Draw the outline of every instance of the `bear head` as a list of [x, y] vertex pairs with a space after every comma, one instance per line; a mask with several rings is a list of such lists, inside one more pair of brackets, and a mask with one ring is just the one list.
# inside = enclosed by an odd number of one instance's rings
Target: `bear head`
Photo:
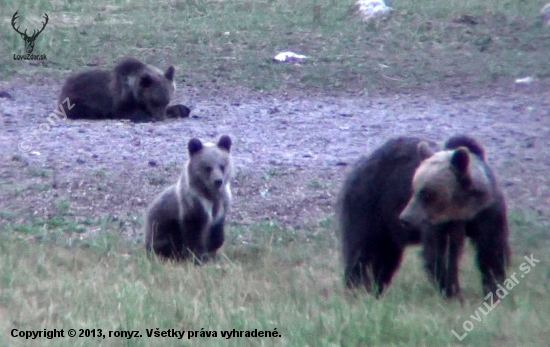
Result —
[[134, 98], [141, 108], [156, 120], [162, 120], [166, 118], [166, 109], [175, 91], [176, 87], [174, 79], [175, 68], [171, 66], [164, 72], [153, 66], [146, 65], [138, 71], [137, 75], [133, 77], [132, 83], [133, 83], [132, 89]]
[[199, 139], [195, 138], [191, 139], [188, 143], [189, 159], [187, 163], [187, 177], [189, 186], [199, 192], [207, 198], [212, 199], [218, 198], [222, 195], [230, 195], [229, 184], [233, 174], [232, 159], [230, 154], [230, 150], [232, 142], [230, 136], [222, 135], [216, 144], [210, 143], [202, 143]]
[[412, 196], [399, 217], [404, 224], [412, 226], [420, 226], [426, 223], [435, 224], [451, 221], [469, 221], [493, 202], [493, 186], [483, 159], [484, 153], [479, 145], [474, 146], [466, 142], [463, 146], [452, 148], [448, 145], [446, 150], [432, 152], [424, 141], [418, 144], [418, 150], [423, 160], [414, 173], [412, 184]]

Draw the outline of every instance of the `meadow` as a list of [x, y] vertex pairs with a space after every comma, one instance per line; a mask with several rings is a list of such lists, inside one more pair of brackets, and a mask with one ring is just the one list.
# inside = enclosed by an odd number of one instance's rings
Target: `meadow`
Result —
[[[325, 214], [316, 225], [301, 229], [284, 226], [275, 219], [228, 224], [225, 246], [216, 261], [198, 267], [191, 264], [167, 264], [146, 258], [141, 237], [131, 238], [121, 231], [121, 221], [92, 213], [81, 219], [82, 203], [61, 196], [48, 202], [46, 216], [21, 213], [4, 200], [0, 209], [0, 346], [472, 346], [547, 346], [550, 339], [550, 270], [548, 210], [542, 214], [515, 204], [509, 215], [513, 256], [508, 274], [516, 273], [517, 285], [488, 313], [471, 247], [465, 248], [460, 273], [464, 301], [443, 299], [424, 274], [417, 247], [410, 248], [389, 290], [378, 300], [362, 291], [351, 293], [343, 287], [339, 244], [333, 212]], [[187, 0], [141, 1], [111, 0], [98, 4], [64, 0], [0, 0], [0, 76], [3, 81], [59, 80], [73, 70], [110, 67], [121, 56], [130, 55], [159, 66], [175, 64], [182, 87], [276, 93], [292, 89], [324, 95], [364, 92], [393, 93], [472, 86], [512, 83], [514, 79], [529, 76], [544, 80], [550, 77], [550, 28], [544, 27], [538, 13], [546, 1], [538, 0], [416, 0], [391, 1], [394, 12], [388, 18], [366, 24], [353, 9], [353, 1], [325, 0]], [[23, 180], [10, 169], [0, 170], [0, 197], [43, 202], [35, 197], [53, 191], [57, 173], [21, 163]], [[18, 9], [22, 27], [39, 27], [44, 12], [50, 17], [47, 26], [35, 43], [34, 53], [48, 56], [47, 61], [15, 61], [12, 56], [23, 52], [23, 40], [12, 31], [11, 18]], [[287, 49], [310, 57], [302, 64], [273, 64], [272, 57]], [[11, 335], [27, 331], [47, 331], [64, 329], [63, 338], [29, 340]], [[108, 194], [115, 171], [99, 168], [89, 173]], [[338, 190], [338, 181], [308, 180], [311, 189]], [[140, 230], [144, 206], [127, 218]], [[156, 332], [169, 334], [186, 331], [182, 338], [154, 336]], [[276, 337], [245, 337], [246, 333], [262, 331]], [[525, 272], [526, 256], [539, 260]], [[169, 182], [165, 176], [155, 176], [161, 187]], [[269, 171], [260, 179], [267, 181], [277, 173]], [[76, 330], [77, 337], [68, 337], [69, 329]], [[25, 160], [18, 156], [9, 157], [12, 162]]]
[[[220, 87], [240, 85], [259, 90], [291, 88], [326, 91], [369, 91], [400, 88], [417, 89], [429, 84], [440, 83], [450, 86], [462, 83], [484, 84], [506, 79], [530, 76], [541, 78], [550, 77], [548, 33], [540, 18], [540, 12], [545, 0], [511, 0], [450, 0], [404, 0], [388, 4], [395, 8], [391, 16], [383, 20], [365, 23], [355, 11], [352, 0], [239, 0], [231, 1], [209, 0], [188, 0], [146, 1], [110, 0], [96, 4], [64, 0], [43, 1], [31, 0], [1, 0], [2, 20], [0, 24], [0, 56], [5, 60], [0, 67], [0, 74], [5, 76], [34, 74], [38, 72], [58, 76], [68, 70], [78, 70], [83, 66], [109, 66], [122, 55], [138, 56], [150, 63], [160, 66], [170, 63], [184, 73], [185, 83], [198, 86], [215, 84]], [[20, 15], [19, 23], [30, 32], [41, 27], [45, 11], [51, 20], [36, 41], [35, 54], [46, 54], [49, 60], [33, 63], [33, 68], [22, 71], [20, 62], [11, 60], [12, 54], [23, 51], [23, 40], [13, 32], [9, 18], [18, 10]], [[272, 59], [279, 52], [288, 50], [308, 56], [307, 62], [298, 66], [273, 64]]]
[[[380, 300], [361, 292], [349, 293], [343, 288], [336, 236], [329, 225], [305, 232], [297, 232], [265, 223], [241, 227], [233, 225], [229, 228], [228, 241], [217, 262], [202, 266], [165, 264], [147, 259], [140, 244], [117, 236], [107, 224], [93, 238], [61, 237], [56, 239], [51, 236], [68, 223], [60, 216], [57, 226], [39, 225], [23, 232], [18, 225], [3, 225], [0, 237], [0, 261], [2, 268], [0, 283], [0, 344], [7, 346], [180, 346], [456, 346], [545, 346], [550, 336], [550, 305], [547, 299], [550, 274], [547, 230], [533, 226], [528, 216], [512, 214], [514, 258], [510, 268], [519, 282], [500, 299], [483, 300], [480, 279], [472, 260], [474, 252], [468, 247], [463, 258], [461, 276], [464, 301], [442, 299], [422, 271], [417, 247], [410, 249], [391, 287]], [[40, 330], [64, 329], [65, 338], [28, 340], [11, 337], [12, 330]], [[239, 331], [277, 331], [279, 337], [223, 337], [222, 332]], [[106, 338], [68, 337], [68, 329], [101, 329]], [[147, 328], [161, 331], [186, 331], [181, 341], [176, 337], [147, 337]], [[523, 255], [529, 255], [538, 261], [527, 274], [520, 270], [522, 262], [529, 265]], [[113, 337], [122, 331], [138, 331], [140, 337]], [[528, 233], [537, 234], [536, 246], [519, 236]]]

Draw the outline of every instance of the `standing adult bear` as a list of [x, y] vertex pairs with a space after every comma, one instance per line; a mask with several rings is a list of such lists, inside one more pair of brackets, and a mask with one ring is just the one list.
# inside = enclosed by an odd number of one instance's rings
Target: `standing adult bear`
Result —
[[190, 110], [184, 105], [176, 105], [168, 106], [176, 87], [174, 79], [175, 68], [171, 66], [164, 72], [153, 66], [143, 63], [135, 58], [125, 58], [118, 63], [113, 70], [94, 70], [80, 73], [69, 77], [62, 88], [58, 100], [59, 106], [69, 119], [129, 119], [135, 122], [142, 122], [156, 120], [163, 120], [167, 117], [189, 117]]
[[471, 238], [477, 250], [477, 263], [482, 275], [484, 293], [495, 292], [497, 283], [505, 280], [505, 268], [510, 257], [508, 241], [508, 228], [505, 202], [492, 171], [485, 161], [484, 149], [478, 142], [468, 136], [456, 136], [449, 139], [441, 151], [434, 150], [436, 144], [417, 138], [403, 137], [390, 140], [374, 152], [370, 157], [361, 159], [344, 184], [339, 202], [339, 217], [345, 266], [345, 280], [348, 287], [356, 287], [362, 284], [369, 292], [375, 290], [378, 297], [389, 284], [400, 264], [404, 249], [408, 245], [422, 243], [425, 268], [445, 296], [452, 297], [460, 293], [458, 277], [458, 264], [466, 235]]
[[225, 135], [220, 137], [217, 144], [209, 143], [203, 143], [197, 138], [191, 139], [188, 143], [189, 157], [178, 182], [168, 188], [156, 198], [147, 210], [145, 231], [146, 249], [149, 255], [156, 254], [159, 258], [180, 261], [193, 257], [198, 262], [206, 260], [209, 254], [216, 252], [224, 244], [224, 224], [230, 205], [231, 196], [230, 183], [233, 176], [233, 166], [230, 152], [231, 144], [231, 138]]

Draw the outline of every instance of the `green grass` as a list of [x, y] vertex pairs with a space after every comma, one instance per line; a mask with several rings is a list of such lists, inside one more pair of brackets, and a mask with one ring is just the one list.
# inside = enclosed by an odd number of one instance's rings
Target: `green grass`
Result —
[[[17, 75], [31, 79], [37, 73], [61, 77], [67, 70], [82, 71], [90, 64], [108, 69], [120, 56], [131, 55], [162, 67], [173, 64], [178, 68], [178, 79], [195, 86], [241, 86], [263, 90], [290, 88], [341, 91], [374, 90], [386, 88], [419, 88], [434, 83], [484, 83], [529, 76], [544, 78], [550, 77], [549, 46], [550, 30], [542, 25], [539, 13], [546, 0], [465, 0], [403, 0], [390, 3], [395, 10], [388, 19], [370, 23], [364, 23], [353, 9], [354, 0], [339, 1], [331, 0], [237, 0], [233, 1], [207, 0], [132, 1], [110, 0], [97, 4], [63, 0], [49, 2], [36, 0], [0, 0], [4, 20], [0, 22], [0, 76], [7, 77]], [[51, 17], [48, 25], [36, 41], [34, 54], [47, 54], [48, 60], [30, 67], [26, 63], [12, 60], [13, 54], [23, 53], [23, 41], [11, 27], [9, 19], [16, 10], [21, 14], [21, 28], [38, 28], [44, 11]], [[271, 60], [277, 52], [291, 50], [311, 57], [302, 66], [274, 64]], [[457, 22], [465, 14], [477, 20], [476, 26]]]
[[[55, 200], [55, 212], [41, 218], [0, 210], [0, 346], [182, 346], [273, 346], [545, 346], [550, 339], [550, 304], [547, 298], [550, 266], [548, 227], [528, 212], [510, 212], [511, 242], [515, 257], [509, 273], [518, 272], [524, 256], [532, 254], [541, 261], [495, 309], [478, 323], [471, 318], [483, 303], [479, 275], [473, 263], [472, 249], [468, 247], [461, 265], [461, 279], [465, 302], [443, 300], [425, 278], [416, 248], [410, 249], [392, 285], [380, 301], [362, 293], [354, 296], [343, 289], [338, 247], [330, 216], [320, 221], [317, 229], [300, 231], [281, 228], [272, 223], [228, 227], [226, 246], [216, 262], [197, 267], [187, 264], [163, 264], [146, 259], [142, 243], [120, 237], [116, 221], [75, 218], [68, 200]], [[17, 76], [33, 81], [36, 76], [60, 77], [71, 71], [80, 71], [92, 65], [107, 69], [120, 57], [128, 54], [162, 67], [173, 63], [178, 69], [178, 79], [195, 86], [239, 86], [264, 90], [294, 88], [328, 91], [373, 90], [380, 88], [421, 88], [427, 84], [460, 82], [483, 83], [528, 76], [550, 77], [550, 31], [542, 26], [537, 14], [545, 1], [490, 0], [486, 1], [403, 0], [390, 3], [396, 10], [389, 19], [366, 24], [352, 10], [354, 1], [316, 0], [237, 0], [107, 1], [97, 4], [63, 0], [45, 1], [0, 1], [4, 21], [0, 21], [0, 78]], [[11, 330], [56, 329], [102, 329], [107, 336], [109, 331], [138, 330], [142, 338], [72, 338], [27, 340], [11, 337]], [[23, 40], [12, 30], [9, 19], [17, 9], [21, 15], [21, 28], [39, 25], [43, 12], [47, 12], [51, 20], [37, 41], [33, 54], [47, 54], [47, 62], [29, 64], [11, 59], [14, 54], [22, 54]], [[146, 328], [163, 330], [216, 331], [219, 337], [183, 339], [146, 337]], [[281, 338], [220, 338], [222, 330], [276, 330]], [[281, 50], [291, 50], [311, 56], [302, 66], [273, 64], [270, 59]], [[3, 189], [12, 189], [14, 195], [24, 194], [25, 188], [16, 182], [0, 182]], [[451, 331], [463, 334], [466, 319], [475, 326], [460, 343]], [[475, 26], [452, 21], [469, 14], [479, 22]], [[35, 178], [50, 178], [51, 172], [40, 168], [30, 173]], [[266, 181], [281, 173], [271, 167], [262, 176]], [[313, 180], [307, 184], [313, 189], [332, 183]], [[104, 168], [93, 173], [102, 179], [110, 175]], [[30, 190], [39, 192], [49, 189], [47, 185], [34, 185]], [[152, 175], [148, 180], [159, 183], [162, 178]]]
[[[217, 261], [199, 267], [188, 264], [165, 264], [147, 259], [142, 244], [118, 236], [109, 223], [102, 223], [96, 235], [82, 239], [70, 237], [52, 239], [29, 237], [29, 231], [11, 228], [0, 233], [0, 346], [179, 346], [183, 345], [204, 346], [455, 346], [544, 346], [550, 338], [550, 304], [547, 299], [550, 274], [550, 257], [544, 244], [548, 239], [547, 227], [533, 225], [518, 212], [513, 219], [514, 260], [509, 273], [518, 272], [524, 256], [531, 253], [540, 261], [510, 292], [495, 309], [477, 322], [472, 317], [483, 303], [479, 275], [473, 263], [472, 249], [468, 246], [461, 265], [461, 279], [465, 301], [462, 306], [457, 300], [446, 301], [439, 296], [422, 271], [417, 248], [410, 248], [392, 285], [380, 301], [360, 292], [353, 295], [343, 288], [337, 240], [331, 228], [322, 225], [315, 230], [299, 231], [281, 228], [272, 222], [245, 226], [229, 225], [226, 244]], [[39, 330], [64, 328], [65, 338], [27, 340], [10, 336], [12, 329]], [[148, 329], [196, 331], [197, 338], [185, 336], [183, 341], [167, 337], [147, 337], [147, 328]], [[277, 331], [280, 337], [246, 337], [222, 338], [221, 331]], [[66, 334], [71, 329], [102, 329], [105, 339], [89, 337], [70, 338]], [[531, 247], [519, 242], [523, 237], [522, 227], [535, 228], [542, 247]], [[28, 227], [34, 235], [54, 232], [63, 227], [45, 223]], [[127, 339], [108, 336], [109, 332], [137, 330], [142, 337]], [[461, 343], [451, 332], [464, 333], [463, 323], [471, 320], [473, 328]], [[200, 331], [216, 332], [217, 337], [200, 337]]]

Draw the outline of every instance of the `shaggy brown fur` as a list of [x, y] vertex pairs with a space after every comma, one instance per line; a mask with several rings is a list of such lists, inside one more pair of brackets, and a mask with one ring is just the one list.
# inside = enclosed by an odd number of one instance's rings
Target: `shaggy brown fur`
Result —
[[469, 237], [475, 246], [477, 254], [477, 264], [482, 276], [483, 291], [486, 295], [497, 290], [497, 284], [505, 281], [505, 272], [511, 255], [508, 240], [509, 233], [505, 200], [493, 172], [486, 162], [483, 147], [471, 137], [463, 136], [455, 136], [448, 140], [443, 151], [434, 153], [425, 160], [417, 170], [412, 181], [413, 195], [400, 217], [403, 222], [410, 226], [423, 227], [423, 252], [426, 268], [431, 277], [446, 296], [451, 297], [460, 294], [458, 274], [458, 266], [465, 238]]
[[348, 287], [364, 286], [369, 292], [375, 290], [377, 297], [388, 287], [401, 262], [404, 248], [409, 245], [421, 243], [426, 270], [446, 296], [451, 297], [460, 294], [458, 279], [458, 263], [465, 238], [470, 237], [476, 246], [478, 265], [483, 277], [483, 286], [485, 293], [496, 290], [496, 283], [504, 280], [505, 268], [510, 255], [505, 201], [494, 176], [484, 159], [485, 154], [482, 146], [472, 138], [464, 136], [454, 136], [447, 141], [444, 151], [434, 152], [437, 147], [434, 143], [415, 138], [402, 137], [390, 140], [367, 157], [361, 159], [346, 179], [338, 203], [338, 211], [345, 271], [345, 282]]
[[190, 140], [188, 144], [189, 158], [178, 182], [164, 191], [150, 206], [146, 215], [146, 249], [149, 254], [154, 253], [162, 259], [184, 260], [192, 256], [198, 262], [206, 260], [209, 254], [216, 252], [224, 243], [224, 225], [226, 216], [229, 210], [231, 197], [230, 184], [233, 173], [232, 159], [230, 154], [231, 140], [229, 136], [223, 135], [215, 145], [210, 143], [204, 144], [198, 139], [194, 138]]
[[141, 122], [155, 120], [162, 120], [168, 117], [187, 117], [190, 111], [185, 105], [168, 105], [175, 90], [174, 74], [175, 70], [172, 65], [164, 72], [153, 66], [145, 64], [133, 58], [127, 58], [120, 61], [113, 70], [93, 70], [77, 74], [68, 78], [59, 95], [58, 103], [69, 119], [129, 119], [135, 122]]
[[389, 285], [394, 274], [400, 265], [404, 249], [407, 245], [419, 243], [421, 239], [419, 228], [405, 228], [399, 220], [399, 215], [407, 203], [412, 193], [411, 183], [413, 174], [423, 159], [417, 148], [422, 139], [407, 137], [402, 137], [390, 140], [376, 150], [368, 157], [361, 158], [348, 176], [342, 188], [338, 203], [339, 226], [342, 243], [345, 268], [345, 282], [348, 287], [364, 286], [369, 292], [375, 290], [378, 296]]

